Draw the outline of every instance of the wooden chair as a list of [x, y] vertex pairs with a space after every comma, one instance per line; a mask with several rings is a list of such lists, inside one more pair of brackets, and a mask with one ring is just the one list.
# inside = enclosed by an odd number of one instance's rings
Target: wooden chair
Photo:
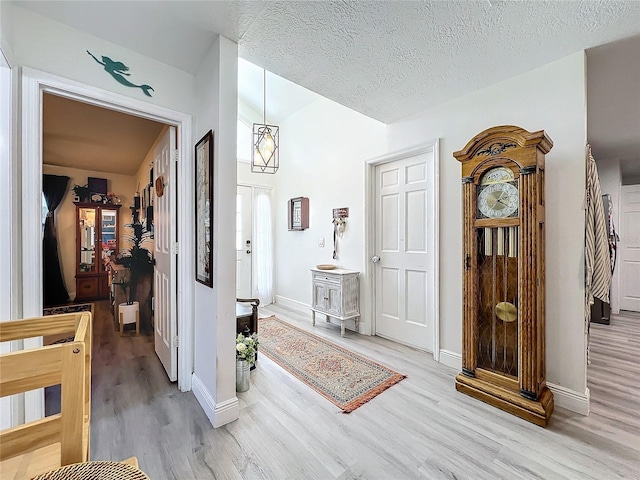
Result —
[[19, 340], [34, 337], [67, 334], [73, 335], [73, 341], [27, 350], [13, 352], [0, 355], [0, 396], [4, 397], [59, 384], [61, 385], [61, 413], [4, 430], [0, 432], [0, 469], [3, 478], [28, 478], [69, 464], [89, 461], [89, 440], [91, 384], [92, 316], [88, 311], [79, 313], [55, 315], [8, 322], [0, 322], [0, 342]]
[[[249, 333], [258, 333], [258, 307], [260, 303], [260, 299], [248, 299], [236, 298], [236, 312], [237, 334], [242, 333], [246, 335]], [[254, 363], [250, 366], [251, 370], [256, 369], [256, 364]], [[256, 352], [256, 362], [258, 355]], [[251, 306], [246, 305], [247, 303]]]
[[[236, 309], [237, 333], [245, 333], [246, 329], [252, 333], [258, 333], [258, 307], [260, 303], [260, 299], [248, 299], [236, 298]], [[249, 303], [251, 306], [243, 305]]]

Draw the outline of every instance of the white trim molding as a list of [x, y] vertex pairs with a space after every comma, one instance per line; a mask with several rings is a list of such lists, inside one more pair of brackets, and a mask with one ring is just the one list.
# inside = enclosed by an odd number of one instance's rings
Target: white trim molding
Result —
[[214, 428], [220, 427], [233, 421], [239, 418], [239, 402], [236, 396], [217, 405], [197, 375], [194, 373], [191, 380], [193, 394], [199, 402]]
[[428, 177], [427, 208], [426, 212], [428, 216], [427, 242], [430, 270], [428, 274], [427, 309], [433, 321], [433, 327], [432, 331], [433, 341], [432, 348], [434, 360], [440, 361], [439, 314], [439, 161], [439, 138], [431, 141], [370, 159], [365, 161], [364, 214], [365, 244], [363, 264], [364, 264], [363, 280], [361, 284], [361, 297], [360, 306], [361, 310], [360, 327], [361, 333], [375, 335], [376, 330], [375, 319], [375, 270], [372, 266], [371, 258], [375, 253], [375, 192], [376, 188], [375, 167], [379, 165], [426, 153], [433, 153], [432, 162], [425, 165]]
[[[554, 405], [585, 416], [589, 414], [590, 408], [590, 390], [587, 388], [584, 394], [578, 392], [565, 387], [547, 382], [547, 386], [552, 392], [554, 396]], [[454, 369], [459, 373], [462, 368], [462, 355], [458, 353], [442, 349], [440, 352], [440, 363]]]
[[590, 410], [590, 391], [588, 387], [583, 394], [565, 387], [547, 382], [547, 387], [550, 389], [554, 396], [554, 405], [588, 417]]
[[295, 311], [311, 316], [311, 306], [307, 304], [279, 295], [275, 295], [275, 303], [279, 306]]
[[442, 364], [455, 369], [459, 373], [462, 369], [462, 357], [461, 353], [458, 353], [443, 349], [440, 349], [440, 357], [439, 362]]
[[[22, 216], [22, 238], [23, 252], [32, 252], [28, 255], [23, 255], [22, 266], [23, 277], [22, 286], [22, 313], [24, 317], [41, 315], [43, 305], [42, 288], [41, 207], [42, 170], [42, 95], [46, 92], [70, 99], [175, 126], [178, 132], [178, 147], [180, 159], [178, 163], [178, 210], [175, 216], [180, 219], [191, 218], [194, 195], [192, 185], [193, 171], [191, 158], [192, 130], [192, 119], [190, 115], [61, 77], [29, 68], [23, 66], [22, 71]], [[193, 368], [194, 293], [194, 263], [189, 261], [179, 261], [178, 266], [178, 295], [177, 318], [182, 345], [178, 353], [178, 386], [181, 391], [190, 391]], [[187, 259], [193, 258], [193, 224], [186, 222], [178, 227], [178, 240], [181, 247], [180, 256]]]

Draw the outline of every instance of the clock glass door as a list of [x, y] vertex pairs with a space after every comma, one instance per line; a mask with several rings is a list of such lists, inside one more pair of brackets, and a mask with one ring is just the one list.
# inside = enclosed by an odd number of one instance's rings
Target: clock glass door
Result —
[[478, 278], [478, 336], [477, 361], [478, 367], [497, 373], [516, 378], [518, 374], [518, 227], [519, 199], [518, 182], [511, 169], [504, 167], [495, 167], [484, 173], [477, 188], [477, 218], [484, 223], [477, 228]]
[[478, 307], [478, 367], [498, 373], [518, 377], [518, 324], [517, 320], [518, 272], [517, 246], [518, 240], [518, 226], [510, 227], [487, 227], [477, 229], [478, 245], [479, 298]]

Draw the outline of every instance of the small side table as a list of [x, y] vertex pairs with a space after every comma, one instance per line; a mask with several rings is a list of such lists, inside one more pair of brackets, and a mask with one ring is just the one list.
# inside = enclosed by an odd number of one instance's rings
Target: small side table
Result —
[[323, 270], [311, 268], [312, 278], [312, 325], [315, 325], [315, 312], [324, 314], [327, 322], [332, 318], [340, 320], [341, 336], [345, 335], [345, 320], [354, 319], [355, 323], [355, 331], [359, 332], [359, 272], [343, 269]]

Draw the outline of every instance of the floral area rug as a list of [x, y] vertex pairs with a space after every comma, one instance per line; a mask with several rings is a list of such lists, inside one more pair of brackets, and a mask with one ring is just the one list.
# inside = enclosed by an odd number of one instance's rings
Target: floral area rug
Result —
[[72, 304], [52, 307], [44, 308], [43, 311], [43, 315], [53, 315], [60, 314], [73, 313], [86, 311], [93, 312], [94, 303], [84, 303], [82, 304]]
[[406, 377], [379, 364], [320, 337], [306, 332], [273, 316], [259, 320], [259, 351], [342, 409], [344, 413], [349, 413], [370, 400]]

